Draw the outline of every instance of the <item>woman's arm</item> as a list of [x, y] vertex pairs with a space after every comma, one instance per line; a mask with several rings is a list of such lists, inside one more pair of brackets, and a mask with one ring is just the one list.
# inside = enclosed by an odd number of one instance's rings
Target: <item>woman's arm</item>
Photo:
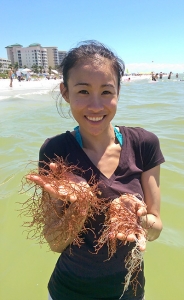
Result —
[[144, 194], [144, 200], [147, 207], [147, 215], [141, 217], [142, 221], [142, 226], [147, 229], [147, 239], [148, 241], [152, 241], [158, 238], [162, 230], [162, 222], [160, 218], [160, 166], [157, 166], [147, 171], [142, 173], [141, 180], [141, 182]]
[[[63, 205], [65, 205], [62, 200], [55, 199], [56, 203], [56, 211], [53, 211], [46, 220], [46, 222], [43, 230], [43, 234], [50, 247], [51, 250], [55, 252], [62, 253], [66, 247], [72, 243], [76, 237], [77, 233], [79, 233], [84, 225], [85, 219], [86, 221], [87, 211], [87, 205], [86, 208], [86, 212], [83, 211], [83, 214], [81, 214], [77, 217], [76, 214], [76, 208], [77, 202], [70, 203], [69, 207], [63, 212]], [[77, 228], [75, 224], [75, 232], [72, 232], [69, 227], [71, 227], [71, 221], [74, 216], [78, 218], [77, 219]], [[48, 194], [43, 193], [43, 200], [46, 205], [47, 201]]]
[[[43, 191], [42, 200], [42, 214], [43, 234], [51, 249], [53, 251], [61, 253], [65, 248], [75, 240], [77, 243], [78, 234], [84, 226], [84, 223], [88, 214], [89, 206], [89, 202], [93, 194], [91, 193], [90, 188], [85, 179], [74, 174], [65, 172], [65, 178], [62, 180], [57, 179], [57, 176], [51, 177], [40, 174], [27, 175], [27, 180], [34, 182], [38, 186], [42, 187]], [[54, 174], [57, 170], [57, 165], [51, 162], [50, 167]]]

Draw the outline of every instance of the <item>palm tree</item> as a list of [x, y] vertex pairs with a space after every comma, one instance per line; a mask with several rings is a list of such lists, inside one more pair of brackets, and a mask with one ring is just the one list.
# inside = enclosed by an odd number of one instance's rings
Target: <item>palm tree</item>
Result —
[[40, 71], [41, 75], [43, 71], [43, 66], [39, 66]]
[[0, 71], [3, 66], [2, 62], [1, 64], [0, 62]]
[[38, 66], [35, 64], [33, 64], [31, 68], [32, 69], [34, 73], [38, 73]]
[[18, 62], [15, 62], [13, 67], [14, 67], [15, 70], [18, 70], [19, 66]]
[[50, 65], [49, 68], [49, 74], [51, 74], [52, 67]]

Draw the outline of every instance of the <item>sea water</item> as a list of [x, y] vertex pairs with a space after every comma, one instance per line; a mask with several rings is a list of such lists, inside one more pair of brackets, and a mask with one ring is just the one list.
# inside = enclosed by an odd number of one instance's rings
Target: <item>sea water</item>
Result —
[[[21, 179], [32, 166], [28, 163], [37, 161], [39, 149], [46, 138], [72, 129], [77, 125], [73, 119], [61, 118], [57, 111], [53, 97], [58, 91], [52, 93], [53, 87], [60, 82], [52, 81], [49, 85], [43, 82], [32, 85], [28, 83], [14, 84], [12, 89], [0, 85], [0, 214], [0, 230], [1, 244], [0, 251], [1, 255], [0, 282], [0, 300], [42, 300], [47, 299], [47, 282], [59, 255], [50, 251], [46, 245], [41, 246], [33, 240], [28, 240], [26, 230], [21, 226], [25, 218], [20, 218], [18, 209], [22, 206], [17, 202], [24, 202], [30, 195], [21, 194]], [[122, 84], [119, 100], [117, 114], [113, 121], [114, 125], [139, 126], [153, 132], [159, 137], [162, 151], [166, 161], [161, 167], [161, 215], [163, 222], [163, 230], [161, 236], [155, 242], [148, 242], [145, 256], [146, 300], [184, 300], [184, 291], [183, 287], [184, 269], [184, 81], [180, 81], [181, 73], [178, 80], [173, 77], [170, 81], [166, 78], [153, 82], [149, 79], [126, 82]], [[68, 108], [64, 105], [64, 110]]]

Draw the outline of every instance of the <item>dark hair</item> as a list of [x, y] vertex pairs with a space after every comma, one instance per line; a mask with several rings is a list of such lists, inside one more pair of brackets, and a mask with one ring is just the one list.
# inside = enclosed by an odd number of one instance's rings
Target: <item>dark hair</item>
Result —
[[69, 73], [70, 69], [74, 67], [79, 61], [85, 60], [89, 58], [92, 58], [97, 55], [108, 59], [111, 61], [113, 69], [117, 75], [118, 79], [118, 87], [120, 87], [120, 84], [121, 78], [124, 74], [125, 66], [123, 61], [119, 58], [109, 49], [101, 43], [97, 41], [91, 40], [87, 40], [89, 41], [84, 41], [79, 44], [76, 48], [72, 48], [66, 55], [63, 60], [60, 66], [63, 76], [63, 82], [65, 87], [67, 87], [68, 77], [69, 79]]

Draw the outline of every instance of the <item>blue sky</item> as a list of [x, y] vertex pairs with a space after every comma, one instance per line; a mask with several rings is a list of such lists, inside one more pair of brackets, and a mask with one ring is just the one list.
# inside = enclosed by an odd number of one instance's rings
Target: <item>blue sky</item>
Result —
[[34, 0], [19, 0], [18, 2], [14, 0], [1, 1], [1, 23], [0, 46], [0, 57], [7, 58], [5, 46], [18, 43], [25, 47], [32, 43], [38, 42], [43, 46], [57, 46], [59, 50], [68, 50], [82, 40], [95, 39], [107, 45], [119, 55], [124, 60], [127, 67], [134, 66], [145, 68], [145, 66], [152, 65], [165, 67], [169, 65], [179, 67], [184, 69], [184, 0], [179, 0], [175, 1], [165, 0], [160, 1], [156, 0], [152, 1], [144, 0], [92, 0]]

